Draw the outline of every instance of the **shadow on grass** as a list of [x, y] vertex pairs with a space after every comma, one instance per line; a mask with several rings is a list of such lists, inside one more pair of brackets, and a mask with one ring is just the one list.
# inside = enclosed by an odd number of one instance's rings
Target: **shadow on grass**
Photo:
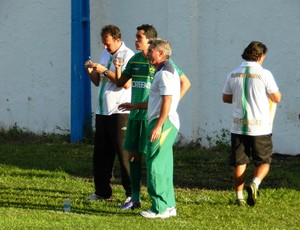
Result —
[[[64, 214], [69, 214], [65, 212], [64, 211], [63, 206], [47, 204], [35, 204], [23, 201], [21, 202], [9, 202], [9, 203], [2, 201], [0, 201], [0, 207], [5, 207], [23, 209], [28, 210], [26, 209], [35, 210], [46, 210]], [[120, 207], [111, 207], [112, 211], [106, 209], [110, 209], [106, 207], [102, 208], [96, 207], [94, 208], [87, 205], [83, 206], [85, 207], [76, 208], [78, 207], [72, 207], [70, 213], [74, 214], [87, 215], [93, 214], [94, 215], [116, 215], [117, 212], [119, 217], [120, 216], [135, 216], [138, 215], [134, 212], [119, 212], [115, 211]]]
[[[52, 171], [62, 171], [76, 177], [92, 179], [92, 160], [93, 146], [85, 144], [53, 143], [36, 143], [32, 144], [22, 143], [0, 143], [0, 164], [18, 167], [24, 169], [32, 169]], [[228, 149], [222, 149], [218, 148], [206, 149], [200, 147], [186, 148], [182, 147], [174, 149], [174, 183], [175, 187], [188, 188], [193, 188], [217, 190], [231, 190], [233, 185], [232, 180], [232, 167], [228, 166], [227, 160], [228, 158]], [[266, 187], [271, 188], [284, 188], [300, 190], [300, 155], [293, 156], [289, 155], [274, 154], [270, 172], [261, 185], [262, 188]], [[120, 184], [120, 173], [118, 161], [116, 159], [114, 170], [114, 182]], [[253, 174], [253, 165], [249, 165], [246, 172], [246, 179], [249, 182]], [[143, 161], [143, 176], [142, 183], [146, 185], [145, 172], [145, 164]]]
[[[87, 214], [100, 215], [114, 215], [118, 212], [119, 208], [119, 200], [109, 201], [87, 201], [84, 193], [78, 199], [77, 192], [71, 193], [63, 190], [49, 189], [36, 189], [31, 187], [29, 190], [26, 188], [1, 188], [0, 196], [1, 198], [0, 203], [0, 207], [5, 207], [22, 209], [41, 210], [47, 210], [61, 213], [65, 213], [64, 212], [63, 202], [66, 197], [77, 197], [76, 199], [71, 199], [72, 206], [71, 209], [71, 213], [74, 214], [74, 213], [83, 215]], [[133, 212], [124, 212], [120, 211], [119, 215], [120, 214], [124, 216], [137, 215]]]

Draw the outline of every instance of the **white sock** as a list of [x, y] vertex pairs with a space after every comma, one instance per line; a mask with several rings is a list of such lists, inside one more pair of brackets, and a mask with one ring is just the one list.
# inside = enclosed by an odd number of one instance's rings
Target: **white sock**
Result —
[[257, 187], [258, 188], [261, 182], [261, 180], [257, 177], [256, 176], [253, 180], [253, 183], [255, 183]]
[[236, 199], [244, 199], [243, 192], [243, 190], [239, 191], [236, 191]]

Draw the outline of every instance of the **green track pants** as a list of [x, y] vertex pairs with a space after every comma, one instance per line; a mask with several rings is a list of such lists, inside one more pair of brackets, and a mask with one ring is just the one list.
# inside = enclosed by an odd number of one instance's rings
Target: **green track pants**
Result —
[[[175, 198], [173, 182], [173, 145], [175, 141], [178, 131], [174, 125], [167, 119], [164, 124], [162, 128], [162, 133], [159, 139], [153, 142], [148, 142], [148, 150], [146, 156], [147, 178], [147, 184], [148, 192], [150, 196], [152, 203], [151, 210], [156, 213], [161, 213], [169, 207], [175, 207]], [[152, 130], [157, 122], [157, 119], [150, 122], [147, 132], [147, 136], [149, 137]]]

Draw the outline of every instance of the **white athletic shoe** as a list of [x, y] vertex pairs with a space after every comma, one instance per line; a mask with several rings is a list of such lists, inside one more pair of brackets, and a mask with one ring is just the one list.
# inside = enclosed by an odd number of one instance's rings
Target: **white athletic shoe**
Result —
[[169, 218], [170, 216], [169, 211], [167, 210], [162, 213], [157, 214], [150, 210], [146, 211], [144, 211], [140, 213], [143, 217], [148, 218], [163, 218], [161, 219]]
[[167, 208], [167, 211], [169, 211], [170, 218], [171, 217], [177, 216], [177, 211], [175, 207], [171, 207]]
[[94, 193], [92, 194], [85, 199], [89, 200], [102, 200], [102, 198]]
[[113, 200], [113, 196], [109, 197], [110, 198], [105, 198], [97, 195], [94, 193], [92, 194], [88, 197], [85, 199], [90, 200], [101, 200], [105, 201], [103, 200], [108, 201], [112, 201]]
[[164, 212], [157, 214], [150, 210], [141, 212], [141, 215], [146, 218], [161, 218], [163, 219], [168, 218], [174, 216], [178, 215], [177, 214], [176, 208], [174, 207], [171, 207], [167, 208]]

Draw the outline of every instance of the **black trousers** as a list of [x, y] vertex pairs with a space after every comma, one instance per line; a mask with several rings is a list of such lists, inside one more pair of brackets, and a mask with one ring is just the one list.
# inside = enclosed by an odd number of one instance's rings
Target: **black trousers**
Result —
[[115, 157], [117, 155], [119, 161], [121, 174], [121, 178], [122, 184], [125, 190], [126, 196], [131, 196], [130, 180], [129, 165], [129, 154], [123, 148], [128, 118], [128, 114], [114, 114], [108, 116], [100, 115], [96, 115], [96, 130], [94, 140], [93, 170], [94, 172], [95, 194], [104, 198], [109, 198], [112, 194], [111, 180], [112, 176], [113, 168]]

